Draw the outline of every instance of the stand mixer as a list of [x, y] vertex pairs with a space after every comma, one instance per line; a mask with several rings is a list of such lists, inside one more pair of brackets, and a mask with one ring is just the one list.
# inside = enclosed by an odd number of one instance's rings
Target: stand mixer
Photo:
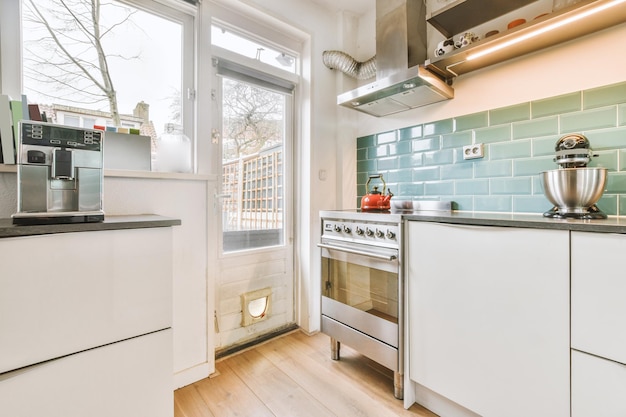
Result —
[[607, 174], [606, 168], [588, 168], [587, 165], [594, 155], [587, 138], [581, 134], [569, 134], [560, 138], [555, 145], [556, 152], [554, 161], [559, 165], [559, 169], [542, 172], [544, 192], [549, 201], [554, 205], [552, 209], [544, 213], [543, 217], [554, 218], [601, 219], [608, 217], [595, 204], [601, 197], [606, 186]]

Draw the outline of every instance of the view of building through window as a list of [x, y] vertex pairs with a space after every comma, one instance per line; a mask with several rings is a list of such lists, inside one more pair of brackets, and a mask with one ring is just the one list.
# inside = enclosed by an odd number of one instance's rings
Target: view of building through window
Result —
[[182, 47], [183, 31], [182, 24], [114, 0], [22, 0], [23, 62], [23, 89], [29, 102], [38, 104], [50, 122], [91, 128], [95, 125], [135, 128], [155, 140], [169, 124], [182, 124]]

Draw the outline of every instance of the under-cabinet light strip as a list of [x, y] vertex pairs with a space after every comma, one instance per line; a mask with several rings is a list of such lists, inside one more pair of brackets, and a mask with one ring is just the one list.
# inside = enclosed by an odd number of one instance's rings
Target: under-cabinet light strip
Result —
[[473, 60], [524, 41], [539, 35], [563, 26], [584, 18], [622, 3], [626, 1], [626, 0], [614, 0], [609, 2], [584, 11], [564, 19], [522, 35], [510, 40], [478, 52], [468, 55], [466, 59], [468, 61]]

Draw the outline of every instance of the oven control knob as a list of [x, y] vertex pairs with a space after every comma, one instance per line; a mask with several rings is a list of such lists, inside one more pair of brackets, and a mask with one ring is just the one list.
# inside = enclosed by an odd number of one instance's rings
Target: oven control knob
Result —
[[334, 231], [337, 232], [341, 232], [341, 227], [339, 225], [335, 225], [334, 227]]
[[386, 234], [386, 238], [389, 239], [394, 239], [396, 235], [395, 234], [395, 233], [390, 230], [387, 230]]
[[362, 236], [364, 232], [363, 229], [357, 226], [355, 230], [356, 234], [360, 236]]
[[352, 232], [351, 231], [350, 227], [349, 227], [345, 225], [343, 227], [343, 231], [348, 234]]
[[376, 232], [375, 233], [377, 238], [383, 238], [384, 236], [384, 234], [382, 230], [376, 229]]
[[371, 237], [372, 236], [374, 232], [369, 228], [366, 228], [366, 235]]

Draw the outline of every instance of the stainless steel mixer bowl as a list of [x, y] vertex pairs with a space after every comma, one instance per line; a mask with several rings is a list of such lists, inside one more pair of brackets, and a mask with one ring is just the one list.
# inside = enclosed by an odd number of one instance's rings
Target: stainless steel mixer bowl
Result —
[[557, 207], [563, 213], [584, 211], [595, 204], [601, 197], [605, 189], [607, 178], [607, 168], [594, 168], [580, 167], [578, 168], [564, 168], [547, 171], [542, 172], [544, 193], [548, 200]]

